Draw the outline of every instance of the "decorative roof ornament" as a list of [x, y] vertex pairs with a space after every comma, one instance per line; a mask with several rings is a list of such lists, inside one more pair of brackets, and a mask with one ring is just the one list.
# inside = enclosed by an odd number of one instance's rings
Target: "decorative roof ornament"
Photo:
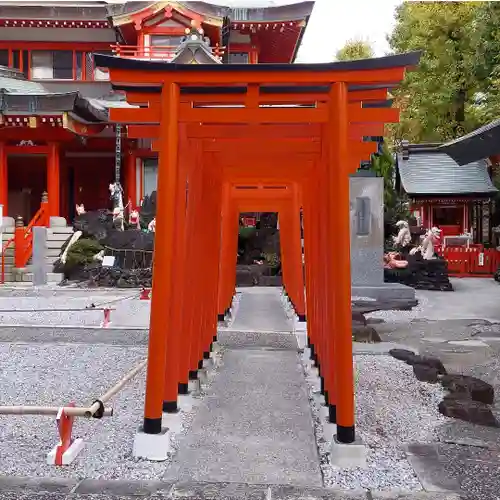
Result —
[[171, 62], [179, 64], [221, 64], [222, 62], [219, 56], [219, 50], [217, 50], [215, 54], [210, 45], [210, 39], [204, 35], [204, 31], [199, 22], [193, 20], [190, 27], [186, 28], [184, 36], [178, 48], [174, 57]]

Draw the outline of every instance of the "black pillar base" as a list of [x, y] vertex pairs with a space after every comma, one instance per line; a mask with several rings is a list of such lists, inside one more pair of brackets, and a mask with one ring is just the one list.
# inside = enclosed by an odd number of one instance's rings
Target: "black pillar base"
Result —
[[218, 322], [224, 322], [225, 318], [225, 315], [223, 314], [218, 314], [217, 319], [218, 317]]
[[217, 335], [214, 335], [213, 338], [213, 342], [217, 342]]
[[329, 399], [328, 392], [329, 391], [325, 390], [323, 396], [324, 394], [325, 404], [327, 407], [329, 404]]
[[[203, 355], [203, 359], [205, 359], [206, 360], [210, 358], [210, 351], [206, 351], [208, 352], [204, 352]], [[201, 369], [203, 367], [202, 365]]]
[[336, 405], [329, 405], [329, 415], [328, 419], [330, 423], [336, 423]]
[[354, 426], [344, 427], [346, 426], [337, 425], [337, 441], [341, 443], [349, 444], [354, 442], [355, 440], [355, 428]]
[[320, 376], [320, 392], [323, 396], [325, 392], [325, 390], [324, 377]]
[[147, 434], [160, 434], [162, 430], [162, 418], [152, 419], [148, 418], [144, 418], [143, 425], [143, 432]]
[[314, 361], [315, 359], [315, 348], [314, 344], [310, 344], [309, 346], [310, 350], [310, 359]]
[[306, 322], [307, 320], [306, 321], [306, 316], [305, 314], [303, 315], [298, 315], [298, 321], [301, 322]]
[[198, 369], [202, 369], [203, 367], [203, 359], [199, 361], [198, 364]]
[[187, 395], [188, 393], [188, 383], [179, 383], [178, 386], [178, 394], [183, 395]]
[[163, 412], [168, 413], [177, 413], [178, 411], [177, 401], [164, 401], [163, 404]]
[[198, 375], [197, 371], [189, 371], [189, 380], [196, 380], [198, 379]]

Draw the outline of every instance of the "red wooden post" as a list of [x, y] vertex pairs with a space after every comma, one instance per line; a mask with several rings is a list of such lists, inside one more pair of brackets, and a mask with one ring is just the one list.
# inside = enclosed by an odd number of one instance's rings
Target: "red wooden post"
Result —
[[[171, 347], [181, 333], [172, 329], [168, 306], [171, 302], [173, 286], [173, 256], [175, 229], [175, 216], [178, 163], [178, 122], [179, 88], [177, 84], [167, 82], [163, 85], [161, 106], [162, 126], [161, 125], [162, 149], [159, 156], [157, 213], [156, 222], [155, 256], [153, 266], [153, 279], [150, 326], [144, 419], [143, 429], [145, 434], [160, 434], [162, 430], [162, 418], [163, 402], [167, 392], [165, 385], [165, 372], [167, 363], [178, 354], [177, 349]], [[177, 399], [177, 380], [169, 380], [168, 399], [172, 401]]]
[[8, 216], [8, 163], [6, 149], [4, 142], [0, 142], [0, 204], [3, 205], [3, 216]]
[[49, 204], [49, 209], [48, 222], [51, 216], [60, 216], [60, 167], [59, 148], [59, 144], [55, 143], [49, 143], [49, 152], [47, 158], [47, 189]]
[[348, 161], [349, 157], [348, 140], [348, 114], [347, 83], [337, 82], [332, 85], [330, 93], [330, 121], [328, 129], [329, 134], [323, 139], [329, 141], [330, 146], [328, 166], [328, 184], [330, 197], [329, 216], [329, 249], [331, 253], [329, 280], [335, 287], [332, 304], [335, 314], [333, 329], [335, 337], [334, 364], [337, 394], [337, 439], [342, 443], [352, 443], [355, 439], [354, 388], [352, 341], [351, 285], [350, 262], [350, 218]]

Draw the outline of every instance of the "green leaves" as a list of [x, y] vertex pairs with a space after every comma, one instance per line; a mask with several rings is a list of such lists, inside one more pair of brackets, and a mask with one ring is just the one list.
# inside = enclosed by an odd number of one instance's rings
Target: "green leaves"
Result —
[[405, 138], [411, 142], [440, 142], [455, 138], [474, 129], [482, 123], [476, 102], [478, 92], [484, 90], [484, 84], [479, 75], [484, 70], [483, 57], [485, 50], [482, 35], [483, 26], [480, 20], [481, 10], [487, 2], [405, 2], [397, 8], [395, 29], [389, 39], [390, 47], [397, 53], [421, 49], [423, 53], [418, 70], [408, 73], [402, 85], [394, 94], [396, 103], [401, 109], [401, 123], [391, 127], [393, 139], [398, 140]]
[[336, 61], [344, 61], [361, 59], [365, 59], [369, 58], [374, 57], [374, 52], [371, 46], [368, 42], [362, 40], [356, 39], [352, 39], [347, 42], [345, 46], [336, 53]]

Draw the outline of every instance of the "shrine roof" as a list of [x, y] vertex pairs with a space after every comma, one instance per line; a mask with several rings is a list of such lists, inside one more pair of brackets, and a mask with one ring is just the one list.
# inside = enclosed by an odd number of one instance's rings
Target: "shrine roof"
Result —
[[412, 67], [417, 65], [420, 59], [421, 51], [375, 58], [347, 61], [339, 61], [327, 63], [297, 63], [289, 64], [285, 63], [253, 64], [193, 64], [187, 65], [159, 61], [124, 58], [101, 54], [94, 54], [95, 66], [108, 68], [145, 71], [182, 72], [238, 72], [242, 73], [263, 72], [274, 72], [279, 71], [292, 73], [303, 71], [319, 72], [336, 71], [380, 70], [398, 67]]
[[460, 165], [486, 158], [500, 154], [500, 118], [457, 139], [451, 141], [441, 146], [439, 149], [447, 154]]
[[90, 98], [82, 96], [79, 91], [60, 93], [49, 92], [41, 83], [26, 80], [21, 72], [0, 66], [0, 111], [6, 113], [30, 113], [34, 114], [53, 113], [62, 113], [67, 112], [81, 121], [92, 123], [108, 121], [110, 108], [125, 107], [132, 107], [120, 94], [111, 94], [98, 98]]
[[452, 158], [439, 149], [439, 145], [433, 144], [425, 145], [405, 145], [402, 152], [398, 153], [397, 164], [402, 185], [406, 193], [412, 196], [472, 194], [483, 195], [492, 194], [498, 191], [493, 184], [488, 173], [487, 164], [484, 160], [475, 161], [460, 167]]
[[232, 22], [261, 22], [286, 21], [304, 19], [310, 15], [315, 3], [314, 1], [307, 1], [278, 6], [273, 5], [272, 0], [263, 1], [246, 0], [240, 5], [231, 5], [231, 1], [225, 2], [228, 5], [218, 5], [207, 2], [197, 1], [160, 2], [148, 1], [135, 1], [125, 2], [121, 4], [111, 4], [107, 6], [108, 12], [111, 17], [116, 17], [125, 16], [136, 13], [163, 3], [166, 4], [177, 4], [201, 15], [212, 18], [223, 18], [228, 15]]

